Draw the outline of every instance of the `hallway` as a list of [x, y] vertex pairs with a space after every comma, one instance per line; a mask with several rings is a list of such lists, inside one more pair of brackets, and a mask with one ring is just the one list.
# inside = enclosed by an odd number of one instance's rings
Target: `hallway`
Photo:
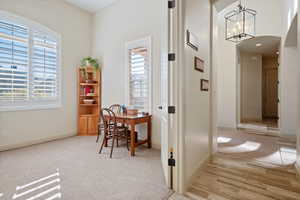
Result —
[[294, 164], [296, 160], [296, 153], [295, 144], [289, 140], [275, 137], [252, 134], [243, 131], [236, 131], [222, 130], [219, 132], [218, 145], [218, 152], [208, 161], [203, 166], [199, 171], [192, 185], [188, 190], [188, 196], [193, 199], [228, 200], [293, 200], [300, 199], [300, 183], [297, 182]]

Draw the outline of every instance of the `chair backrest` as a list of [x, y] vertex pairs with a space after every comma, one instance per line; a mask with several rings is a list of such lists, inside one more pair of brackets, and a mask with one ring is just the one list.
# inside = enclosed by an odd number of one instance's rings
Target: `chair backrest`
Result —
[[117, 114], [121, 114], [122, 107], [120, 107], [122, 106], [118, 104], [114, 104], [110, 106], [109, 109], [115, 113]]
[[115, 113], [110, 109], [104, 108], [102, 108], [100, 113], [104, 128], [105, 132], [110, 132], [110, 130], [115, 130], [117, 126]]

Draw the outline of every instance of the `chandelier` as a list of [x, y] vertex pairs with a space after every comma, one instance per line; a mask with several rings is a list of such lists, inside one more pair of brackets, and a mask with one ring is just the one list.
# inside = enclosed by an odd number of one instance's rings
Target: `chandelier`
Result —
[[225, 15], [225, 28], [226, 40], [234, 42], [239, 42], [246, 39], [254, 38], [256, 33], [256, 16], [257, 12], [255, 10], [249, 9], [242, 5], [240, 0], [238, 5], [237, 8], [230, 12]]

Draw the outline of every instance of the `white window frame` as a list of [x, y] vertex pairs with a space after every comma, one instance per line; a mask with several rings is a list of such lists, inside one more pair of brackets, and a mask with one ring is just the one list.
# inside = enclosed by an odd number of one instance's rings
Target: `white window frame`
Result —
[[32, 30], [36, 31], [41, 32], [57, 39], [57, 80], [57, 97], [53, 100], [43, 100], [35, 99], [37, 100], [32, 99], [31, 95], [32, 91], [31, 85], [32, 81], [31, 68], [32, 70], [31, 63], [31, 59], [29, 59], [28, 64], [28, 86], [29, 100], [22, 102], [6, 103], [0, 102], [0, 111], [9, 111], [30, 110], [53, 109], [62, 107], [62, 77], [61, 46], [61, 35], [51, 30], [47, 27], [31, 20], [16, 15], [9, 12], [0, 10], [0, 19], [4, 21], [8, 21], [23, 26], [27, 27], [29, 31], [29, 58], [32, 58], [32, 49], [33, 35]]
[[149, 110], [145, 111], [151, 114], [152, 112], [152, 98], [153, 94], [152, 87], [152, 74], [153, 70], [152, 61], [152, 40], [151, 36], [148, 36], [137, 40], [126, 42], [125, 47], [125, 104], [128, 105], [129, 105], [130, 101], [130, 95], [129, 87], [130, 89], [129, 80], [129, 69], [130, 71], [129, 62], [129, 53], [130, 49], [138, 48], [139, 47], [143, 47], [147, 48], [148, 52], [149, 60], [149, 94], [148, 98], [149, 104]]

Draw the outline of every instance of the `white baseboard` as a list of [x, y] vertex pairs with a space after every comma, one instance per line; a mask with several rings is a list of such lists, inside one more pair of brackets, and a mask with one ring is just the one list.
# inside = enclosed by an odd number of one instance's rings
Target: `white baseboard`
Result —
[[279, 137], [287, 139], [291, 141], [296, 142], [297, 140], [297, 136], [295, 135], [281, 134], [280, 133]]
[[65, 134], [58, 135], [53, 137], [49, 137], [35, 140], [32, 140], [27, 142], [19, 143], [11, 145], [4, 145], [0, 146], [0, 152], [3, 151], [11, 150], [16, 149], [33, 145], [38, 144], [39, 144], [52, 141], [61, 139], [74, 136], [77, 134], [75, 130], [74, 132]]
[[217, 131], [236, 131], [239, 129], [232, 127], [217, 127]]

